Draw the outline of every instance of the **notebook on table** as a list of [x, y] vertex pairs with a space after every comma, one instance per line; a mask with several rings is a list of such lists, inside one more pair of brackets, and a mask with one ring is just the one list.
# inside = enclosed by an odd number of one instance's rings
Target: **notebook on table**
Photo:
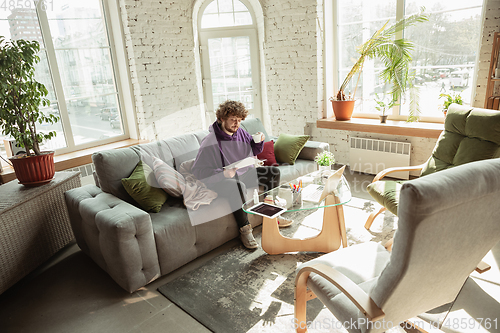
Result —
[[325, 185], [311, 184], [305, 187], [302, 191], [302, 200], [317, 203], [319, 203], [325, 199], [327, 195], [333, 192], [337, 187], [345, 169], [345, 164], [343, 167], [337, 170], [329, 176], [325, 182]]

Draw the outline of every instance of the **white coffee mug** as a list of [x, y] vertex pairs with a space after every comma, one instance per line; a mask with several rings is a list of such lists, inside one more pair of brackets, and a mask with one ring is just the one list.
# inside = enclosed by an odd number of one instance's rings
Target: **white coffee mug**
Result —
[[292, 191], [288, 185], [284, 186], [280, 186], [278, 193], [278, 196], [281, 198], [286, 200], [286, 208], [288, 209], [292, 207], [293, 203]]
[[258, 132], [258, 133], [252, 135], [252, 137], [255, 143], [258, 143], [262, 141], [262, 132]]

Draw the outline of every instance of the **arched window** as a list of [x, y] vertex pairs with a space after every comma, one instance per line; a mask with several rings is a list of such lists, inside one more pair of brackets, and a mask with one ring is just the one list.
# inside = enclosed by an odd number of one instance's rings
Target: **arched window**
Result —
[[240, 0], [214, 0], [206, 7], [202, 17], [201, 28], [228, 27], [246, 25], [252, 25], [253, 23], [251, 14], [246, 6]]
[[250, 114], [256, 117], [261, 117], [261, 105], [259, 73], [259, 56], [255, 19], [250, 6], [245, 0], [214, 0], [200, 8], [199, 30], [204, 97], [209, 111], [215, 111], [219, 104], [229, 99], [243, 102]]

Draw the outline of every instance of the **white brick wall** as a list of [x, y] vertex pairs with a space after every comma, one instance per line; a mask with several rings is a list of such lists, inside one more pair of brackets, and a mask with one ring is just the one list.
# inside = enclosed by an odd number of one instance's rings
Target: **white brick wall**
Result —
[[202, 129], [202, 116], [196, 83], [193, 31], [192, 26], [192, 1], [180, 0], [165, 1], [161, 0], [120, 0], [126, 45], [132, 80], [133, 90], [136, 100], [136, 114], [141, 139], [155, 140]]
[[[194, 48], [192, 25], [192, 9], [195, 1], [177, 0], [171, 1], [149, 0], [120, 0], [127, 49], [136, 104], [137, 119], [141, 138], [153, 140], [201, 129], [202, 117], [196, 82]], [[272, 132], [279, 133], [284, 131], [295, 134], [303, 134], [307, 122], [315, 121], [322, 113], [323, 98], [322, 43], [317, 18], [322, 16], [322, 7], [319, 0], [295, 1], [282, 0], [278, 1], [261, 1], [264, 13], [265, 37], [264, 62]], [[179, 121], [188, 122], [179, 127]]]
[[[196, 0], [119, 0], [124, 24], [124, 30], [136, 104], [137, 117], [141, 138], [154, 140], [202, 129], [202, 112], [196, 80], [194, 44], [192, 22], [192, 9]], [[312, 139], [329, 142], [339, 163], [348, 164], [349, 160], [348, 140], [350, 135], [401, 141], [407, 140], [412, 143], [411, 165], [421, 164], [429, 156], [435, 143], [435, 139], [427, 139], [330, 130], [316, 128], [316, 119], [322, 118], [324, 89], [323, 74], [322, 32], [317, 18], [323, 18], [322, 0], [259, 0], [263, 8], [265, 32], [263, 66], [265, 70], [269, 116], [273, 133], [310, 134]], [[490, 57], [492, 32], [498, 31], [500, 0], [487, 0], [485, 21], [481, 52], [480, 70], [478, 75], [475, 105], [483, 106], [487, 72]]]
[[292, 134], [303, 134], [308, 122], [312, 122], [321, 117], [323, 101], [322, 46], [321, 37], [317, 17], [323, 18], [322, 7], [316, 0], [293, 1], [289, 0], [261, 0], [265, 18], [265, 60], [268, 100], [273, 133], [278, 134], [284, 132]]

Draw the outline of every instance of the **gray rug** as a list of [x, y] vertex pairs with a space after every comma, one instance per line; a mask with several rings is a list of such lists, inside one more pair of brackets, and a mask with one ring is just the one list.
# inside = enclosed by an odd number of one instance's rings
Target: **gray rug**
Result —
[[[321, 253], [294, 253], [278, 255], [268, 255], [261, 249], [252, 252], [240, 245], [234, 247], [227, 252], [209, 261], [203, 265], [158, 288], [159, 292], [185, 311], [210, 330], [217, 333], [275, 332], [293, 332], [293, 317], [294, 281], [296, 267], [300, 264], [322, 255]], [[398, 219], [389, 213], [377, 218], [369, 232], [363, 226], [369, 214], [374, 208], [373, 202], [354, 198], [351, 202], [344, 207], [348, 240], [349, 245], [370, 241], [384, 243], [392, 237]], [[284, 235], [290, 237], [310, 237], [319, 232], [324, 211], [320, 209], [305, 218], [302, 212], [295, 213], [292, 227], [280, 229]], [[339, 325], [334, 325], [334, 318], [318, 299], [308, 301], [308, 320], [313, 320], [319, 324], [311, 328], [308, 332], [347, 332]], [[260, 244], [260, 227], [253, 232]]]

